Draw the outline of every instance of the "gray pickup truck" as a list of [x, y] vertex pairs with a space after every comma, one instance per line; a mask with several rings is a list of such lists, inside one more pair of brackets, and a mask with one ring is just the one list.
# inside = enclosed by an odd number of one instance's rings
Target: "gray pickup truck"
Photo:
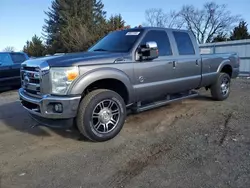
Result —
[[74, 124], [85, 137], [93, 141], [105, 141], [113, 138], [119, 133], [123, 126], [127, 115], [127, 111], [140, 112], [164, 105], [171, 102], [197, 96], [200, 88], [210, 89], [213, 99], [221, 101], [229, 97], [231, 79], [237, 77], [239, 73], [239, 59], [236, 53], [201, 55], [194, 35], [190, 31], [169, 29], [163, 28], [141, 27], [111, 32], [100, 40], [86, 52], [44, 57], [32, 60], [28, 60], [23, 63], [21, 68], [22, 86], [19, 90], [20, 99], [23, 106], [35, 120], [44, 125], [51, 126], [66, 126]]

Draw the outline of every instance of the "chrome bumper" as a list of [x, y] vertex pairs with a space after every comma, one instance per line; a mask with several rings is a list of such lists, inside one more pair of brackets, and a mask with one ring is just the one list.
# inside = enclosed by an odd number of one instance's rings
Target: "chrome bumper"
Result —
[[[19, 95], [22, 106], [31, 114], [42, 118], [51, 119], [68, 119], [73, 118], [76, 116], [79, 103], [80, 103], [81, 97], [82, 96], [76, 96], [72, 97], [66, 96], [65, 97], [46, 95], [41, 98], [36, 98], [27, 94], [22, 87], [20, 90], [19, 88]], [[61, 113], [55, 112], [54, 108], [54, 104], [58, 104], [59, 103], [63, 106], [63, 110]]]

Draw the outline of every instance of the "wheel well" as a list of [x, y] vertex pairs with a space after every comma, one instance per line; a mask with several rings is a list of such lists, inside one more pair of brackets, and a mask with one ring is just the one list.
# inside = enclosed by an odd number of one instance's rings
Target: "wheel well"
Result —
[[84, 91], [83, 94], [83, 96], [92, 91], [96, 89], [108, 89], [114, 91], [120, 95], [124, 100], [125, 104], [128, 104], [129, 96], [127, 89], [123, 82], [120, 81], [115, 79], [104, 79], [102, 80], [96, 81], [88, 86]]
[[231, 77], [232, 75], [232, 67], [230, 65], [226, 65], [222, 68], [221, 72], [226, 73]]

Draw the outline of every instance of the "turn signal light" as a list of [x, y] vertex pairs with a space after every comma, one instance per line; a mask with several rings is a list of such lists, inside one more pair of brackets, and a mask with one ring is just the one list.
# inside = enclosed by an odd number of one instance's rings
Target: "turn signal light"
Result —
[[72, 81], [78, 76], [78, 72], [76, 71], [71, 71], [67, 72], [67, 77], [68, 81]]

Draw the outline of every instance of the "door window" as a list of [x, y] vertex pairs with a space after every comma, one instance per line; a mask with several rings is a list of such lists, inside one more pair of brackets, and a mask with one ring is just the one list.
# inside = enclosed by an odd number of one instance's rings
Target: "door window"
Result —
[[142, 44], [146, 44], [144, 43], [153, 41], [157, 43], [159, 54], [159, 56], [167, 56], [172, 55], [172, 51], [168, 36], [166, 32], [164, 31], [153, 31], [154, 30], [147, 32], [147, 33], [142, 41]]
[[176, 42], [179, 53], [179, 55], [195, 55], [194, 47], [193, 46], [192, 42], [188, 33], [184, 32], [175, 32], [177, 31], [173, 32], [174, 37]]
[[0, 66], [8, 66], [13, 64], [13, 62], [9, 54], [10, 53], [0, 53]]
[[11, 57], [14, 63], [16, 64], [20, 64], [26, 60], [26, 58], [24, 54], [18, 53], [11, 53]]

